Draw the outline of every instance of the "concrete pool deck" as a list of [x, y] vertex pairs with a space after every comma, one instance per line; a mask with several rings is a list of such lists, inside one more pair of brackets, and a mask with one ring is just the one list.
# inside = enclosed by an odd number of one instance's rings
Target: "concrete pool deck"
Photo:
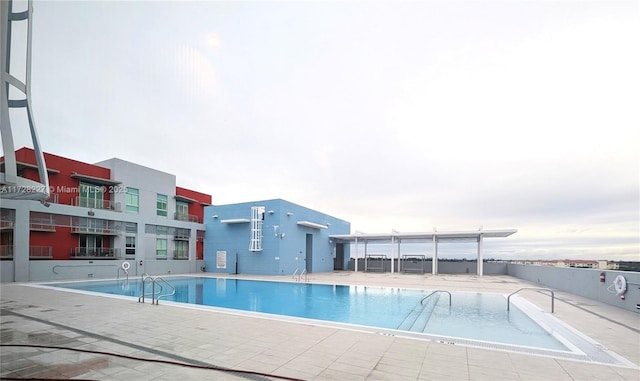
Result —
[[[138, 303], [132, 300], [73, 293], [32, 287], [24, 284], [3, 283], [0, 287], [0, 343], [0, 377], [5, 378], [40, 378], [111, 380], [190, 380], [269, 379], [257, 373], [306, 380], [640, 380], [640, 370], [636, 367], [615, 366], [457, 345], [334, 327], [179, 307], [160, 302], [159, 306]], [[556, 292], [555, 316], [608, 349], [636, 365], [640, 363], [640, 314], [562, 292]], [[446, 290], [510, 293], [523, 287], [538, 287], [532, 283], [508, 276], [445, 275], [336, 272], [309, 275], [309, 282]], [[524, 291], [523, 297], [545, 311], [550, 311], [550, 297], [534, 291]], [[151, 359], [256, 372], [245, 373], [193, 368], [167, 363], [148, 362], [140, 359]], [[243, 278], [291, 281], [291, 277], [239, 276]], [[11, 344], [71, 348], [93, 352], [84, 352], [40, 347], [6, 346]]]

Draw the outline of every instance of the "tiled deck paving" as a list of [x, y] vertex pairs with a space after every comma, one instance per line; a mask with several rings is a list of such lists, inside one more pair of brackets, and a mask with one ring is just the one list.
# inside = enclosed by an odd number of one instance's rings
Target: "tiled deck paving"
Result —
[[[123, 299], [93, 296], [31, 287], [19, 284], [1, 284], [0, 316], [2, 344], [31, 344], [101, 351], [129, 356], [253, 371], [294, 379], [315, 380], [640, 380], [639, 368], [612, 366], [483, 349], [332, 327], [177, 307], [167, 304], [156, 306]], [[1, 374], [3, 378], [42, 378], [112, 380], [220, 380], [273, 379], [257, 375], [191, 368], [99, 354], [82, 353], [67, 350], [1, 346]], [[640, 364], [640, 314], [557, 291], [555, 316], [634, 364]], [[458, 291], [511, 292], [534, 284], [507, 276], [432, 275], [337, 272], [324, 274], [311, 274], [310, 282], [373, 285]], [[523, 296], [544, 310], [549, 311], [549, 296], [527, 291]]]

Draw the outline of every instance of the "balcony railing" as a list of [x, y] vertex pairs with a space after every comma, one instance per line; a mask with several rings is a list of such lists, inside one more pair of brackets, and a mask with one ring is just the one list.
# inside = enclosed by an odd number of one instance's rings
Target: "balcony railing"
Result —
[[72, 205], [75, 206], [86, 207], [96, 209], [112, 210], [113, 211], [121, 212], [121, 205], [119, 202], [115, 202], [108, 200], [102, 200], [83, 197], [77, 195], [72, 201]]
[[32, 259], [51, 259], [52, 257], [52, 247], [50, 246], [30, 246], [29, 251], [29, 258]]
[[187, 260], [189, 259], [189, 255], [188, 251], [180, 250], [174, 250], [173, 255], [173, 259], [176, 260]]
[[13, 257], [13, 246], [11, 245], [0, 245], [0, 259], [12, 259]]
[[50, 203], [57, 204], [59, 203], [59, 194], [55, 193], [51, 193], [49, 197], [45, 200], [46, 203]]
[[194, 222], [198, 223], [200, 221], [199, 220], [198, 216], [194, 215], [176, 212], [174, 214], [174, 218], [175, 220], [184, 221]]
[[120, 249], [114, 248], [94, 248], [80, 247], [76, 247], [71, 249], [71, 258], [74, 259], [120, 259]]
[[33, 231], [56, 232], [56, 226], [54, 221], [53, 220], [45, 219], [34, 219], [30, 221], [30, 230]]
[[8, 220], [0, 220], [0, 230], [9, 230], [13, 229], [14, 225], [14, 221]]
[[99, 235], [109, 235], [114, 236], [120, 234], [120, 231], [117, 229], [109, 227], [91, 226], [71, 226], [71, 232], [75, 234]]

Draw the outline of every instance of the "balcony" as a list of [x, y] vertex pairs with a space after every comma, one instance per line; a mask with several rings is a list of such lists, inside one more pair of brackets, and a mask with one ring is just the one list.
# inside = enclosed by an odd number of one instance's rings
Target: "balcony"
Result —
[[53, 204], [58, 204], [59, 202], [59, 194], [55, 193], [51, 193], [49, 197], [45, 200], [46, 203]]
[[173, 259], [176, 260], [187, 260], [189, 259], [189, 255], [188, 251], [182, 250], [174, 250], [173, 255]]
[[30, 231], [50, 232], [54, 232], [56, 231], [56, 227], [55, 222], [51, 219], [34, 219], [30, 221]]
[[100, 235], [115, 236], [119, 235], [119, 231], [115, 229], [104, 227], [100, 227], [78, 226], [71, 226], [71, 233], [75, 234], [96, 235]]
[[71, 249], [71, 259], [95, 259], [99, 260], [104, 259], [106, 260], [111, 259], [120, 259], [120, 250], [115, 248], [94, 248], [80, 247], [76, 247]]
[[174, 218], [175, 220], [192, 222], [199, 223], [199, 219], [198, 216], [194, 215], [176, 212], [174, 214]]
[[122, 212], [120, 202], [115, 202], [108, 200], [101, 200], [83, 197], [78, 196], [71, 200], [73, 206], [85, 207], [95, 209], [110, 210], [118, 212]]
[[29, 259], [33, 260], [42, 259], [52, 259], [52, 247], [48, 246], [30, 246], [29, 251]]
[[13, 259], [13, 245], [0, 245], [0, 259]]

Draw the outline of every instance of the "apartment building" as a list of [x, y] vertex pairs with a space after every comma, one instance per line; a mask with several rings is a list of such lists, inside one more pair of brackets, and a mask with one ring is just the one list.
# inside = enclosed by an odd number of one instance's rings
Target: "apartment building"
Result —
[[542, 260], [538, 259], [536, 260], [511, 260], [510, 263], [515, 264], [524, 264], [546, 266], [560, 267], [581, 268], [608, 270], [619, 270], [620, 266], [618, 262], [605, 260], [579, 260], [575, 259], [553, 260]]
[[[203, 265], [204, 241], [204, 207], [211, 204], [211, 195], [176, 186], [176, 176], [116, 158], [90, 164], [51, 154], [45, 152], [51, 195], [44, 203], [33, 201], [0, 199], [0, 275], [2, 281], [18, 281], [125, 276], [145, 273], [197, 272]], [[33, 149], [21, 148], [16, 153], [19, 175], [28, 179], [39, 180]], [[128, 262], [127, 273], [123, 269], [123, 262]]]

